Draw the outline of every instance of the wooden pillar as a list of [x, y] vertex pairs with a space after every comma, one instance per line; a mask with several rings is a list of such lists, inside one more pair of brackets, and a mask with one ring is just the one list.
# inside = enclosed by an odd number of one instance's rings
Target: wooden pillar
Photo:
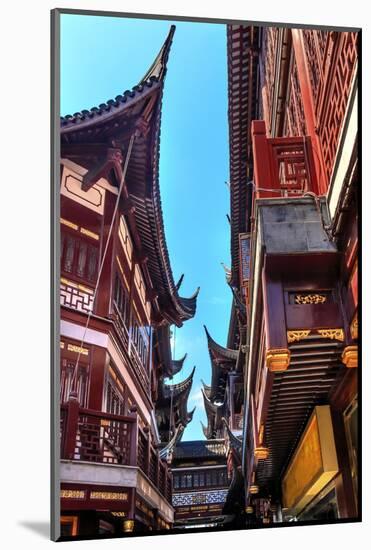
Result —
[[286, 322], [283, 290], [281, 279], [272, 277], [265, 264], [262, 274], [262, 281], [264, 310], [266, 337], [266, 363], [270, 371], [277, 372], [286, 370], [289, 364], [290, 358], [290, 353], [287, 347]]
[[67, 413], [66, 428], [64, 439], [64, 449], [61, 449], [61, 458], [72, 460], [74, 457], [76, 445], [76, 438], [78, 426], [79, 408], [79, 403], [78, 398], [76, 392], [71, 392], [67, 404]]
[[133, 422], [131, 428], [130, 451], [130, 466], [137, 466], [137, 462], [138, 440], [138, 418], [137, 409], [135, 406], [130, 409], [130, 415], [133, 419]]
[[353, 481], [352, 481], [348, 450], [342, 412], [332, 409], [331, 413], [332, 417], [334, 433], [338, 464], [340, 473], [337, 477], [335, 481], [336, 494], [340, 519], [341, 518], [353, 518], [357, 517], [357, 511], [356, 502], [354, 496]]
[[104, 394], [105, 374], [109, 364], [109, 356], [105, 348], [101, 348], [96, 346], [92, 346], [90, 358], [90, 383], [88, 408], [96, 410], [102, 411]]
[[271, 157], [270, 150], [266, 134], [266, 128], [265, 121], [259, 120], [252, 121], [251, 130], [253, 150], [254, 168], [254, 179], [256, 195], [257, 198], [262, 198], [275, 196], [279, 196], [271, 192], [263, 191], [259, 191], [259, 188], [271, 189], [279, 186], [273, 180], [271, 165]]

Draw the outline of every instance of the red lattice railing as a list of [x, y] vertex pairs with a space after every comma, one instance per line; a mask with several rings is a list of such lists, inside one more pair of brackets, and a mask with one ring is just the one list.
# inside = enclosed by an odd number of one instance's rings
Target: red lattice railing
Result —
[[74, 459], [111, 464], [130, 464], [130, 458], [131, 431], [132, 424], [131, 419], [101, 418], [88, 413], [80, 413], [78, 421], [78, 426]]
[[145, 474], [148, 474], [148, 439], [144, 433], [140, 429], [138, 432], [138, 465], [142, 470]]
[[129, 416], [116, 415], [88, 409], [80, 408], [77, 398], [70, 398], [68, 402], [61, 406], [60, 420], [61, 458], [69, 460], [118, 465], [135, 466], [139, 467], [164, 497], [171, 503], [172, 491], [171, 473], [168, 468], [167, 463], [159, 459], [158, 452], [151, 444], [150, 449], [150, 460], [148, 465], [149, 454], [148, 456], [149, 436], [138, 425], [136, 412]]
[[86, 409], [80, 408], [78, 401], [73, 400], [61, 407], [61, 419], [63, 418], [61, 425], [61, 458], [109, 464], [136, 465], [136, 444], [137, 422], [135, 416], [122, 416]]
[[307, 191], [317, 193], [317, 183], [311, 141], [309, 137], [273, 138], [267, 138], [265, 125], [264, 121], [252, 121], [252, 133], [254, 157], [254, 172], [255, 194], [257, 198], [300, 196]]
[[152, 448], [151, 447], [150, 455], [149, 476], [150, 479], [156, 486], [158, 482], [158, 459], [156, 451]]

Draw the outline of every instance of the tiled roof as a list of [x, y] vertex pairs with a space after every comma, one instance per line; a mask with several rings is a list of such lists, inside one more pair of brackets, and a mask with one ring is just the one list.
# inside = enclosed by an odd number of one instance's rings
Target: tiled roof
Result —
[[178, 459], [181, 458], [187, 458], [224, 457], [226, 453], [226, 449], [225, 447], [224, 440], [196, 440], [194, 441], [187, 441], [178, 443], [175, 449], [174, 457]]

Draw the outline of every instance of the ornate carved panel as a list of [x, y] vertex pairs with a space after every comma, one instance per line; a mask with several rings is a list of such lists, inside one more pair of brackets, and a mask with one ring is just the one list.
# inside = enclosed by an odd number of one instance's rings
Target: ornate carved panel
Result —
[[92, 307], [93, 301], [93, 289], [75, 283], [62, 278], [60, 285], [60, 301], [61, 305], [69, 307], [85, 313], [89, 313]]
[[[322, 61], [321, 74], [319, 68], [310, 70], [313, 74], [317, 70], [323, 80], [322, 85], [320, 79], [317, 89], [315, 108], [318, 132], [320, 137], [324, 161], [325, 170], [328, 181], [331, 177], [342, 126], [346, 112], [355, 67], [357, 59], [357, 33], [348, 32], [338, 33], [333, 32], [328, 35]], [[325, 37], [321, 35], [320, 40], [316, 40], [319, 44], [318, 51], [323, 51]], [[309, 58], [311, 45], [307, 45], [309, 41], [308, 35], [305, 35]]]

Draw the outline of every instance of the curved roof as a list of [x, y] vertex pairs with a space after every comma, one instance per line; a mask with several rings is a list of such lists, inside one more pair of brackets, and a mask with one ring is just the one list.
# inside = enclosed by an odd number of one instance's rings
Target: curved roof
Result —
[[228, 423], [224, 417], [223, 416], [222, 421], [226, 428], [227, 436], [228, 434], [229, 445], [231, 449], [234, 449], [240, 462], [238, 463], [241, 463], [242, 459], [242, 439], [241, 439], [233, 434], [233, 433], [230, 429]]
[[188, 398], [191, 390], [195, 368], [195, 366], [188, 377], [180, 383], [170, 385], [163, 383], [159, 385], [159, 398], [156, 405], [156, 413], [159, 429], [162, 439], [166, 439], [169, 435], [174, 434], [178, 427], [181, 425], [185, 428], [188, 423], [192, 420], [195, 408], [191, 411], [187, 411]]
[[220, 431], [222, 424], [222, 420], [225, 408], [225, 402], [218, 403], [218, 404], [209, 399], [205, 392], [203, 388], [201, 388], [202, 396], [203, 394], [204, 405], [207, 417], [208, 423], [207, 427], [204, 426], [202, 422], [201, 422], [204, 434], [207, 439], [211, 439], [216, 437]]
[[[181, 326], [184, 321], [193, 317], [196, 311], [198, 290], [189, 299], [179, 296], [172, 272], [166, 243], [159, 185], [159, 169], [160, 135], [162, 97], [169, 53], [175, 29], [172, 25], [168, 36], [153, 64], [139, 84], [101, 105], [61, 118], [61, 137], [62, 155], [67, 158], [71, 154], [78, 157], [78, 147], [89, 144], [91, 150], [89, 162], [95, 163], [98, 147], [119, 147], [125, 154], [131, 135], [136, 134], [125, 181], [134, 212], [135, 230], [138, 233], [143, 255], [147, 260], [148, 273], [157, 296], [154, 301], [160, 316], [167, 322]], [[76, 149], [71, 153], [71, 146]], [[87, 155], [85, 147], [83, 155]]]
[[211, 386], [207, 385], [202, 379], [201, 381], [203, 388], [203, 390], [207, 397], [210, 398]]
[[168, 385], [170, 384], [163, 384], [162, 389], [164, 398], [169, 400], [172, 392], [172, 399], [187, 398], [191, 389], [193, 381], [194, 372], [196, 367], [194, 366], [189, 376], [181, 382], [176, 384]]
[[215, 458], [217, 457], [224, 458], [226, 454], [225, 444], [223, 439], [211, 439], [207, 440], [203, 440], [183, 441], [177, 444], [175, 450], [174, 458], [180, 459], [201, 458]]
[[210, 391], [207, 392], [207, 396], [212, 402], [224, 400], [225, 390], [228, 372], [232, 371], [236, 367], [238, 356], [238, 350], [234, 350], [220, 346], [215, 340], [213, 340], [205, 325], [204, 327], [207, 338], [209, 353], [211, 361], [211, 380]]
[[210, 355], [212, 362], [216, 362], [220, 364], [227, 364], [232, 363], [233, 365], [236, 361], [238, 356], [238, 350], [234, 350], [224, 347], [220, 345], [212, 338], [205, 325], [204, 324], [204, 329], [207, 337], [208, 347]]
[[159, 455], [161, 459], [170, 460], [171, 460], [173, 455], [176, 444], [181, 440], [182, 434], [184, 430], [184, 426], [180, 424], [176, 429], [173, 436], [169, 442], [159, 451]]
[[173, 376], [180, 372], [180, 371], [183, 367], [184, 362], [187, 356], [187, 353], [185, 353], [183, 357], [179, 359], [172, 359], [172, 376]]

